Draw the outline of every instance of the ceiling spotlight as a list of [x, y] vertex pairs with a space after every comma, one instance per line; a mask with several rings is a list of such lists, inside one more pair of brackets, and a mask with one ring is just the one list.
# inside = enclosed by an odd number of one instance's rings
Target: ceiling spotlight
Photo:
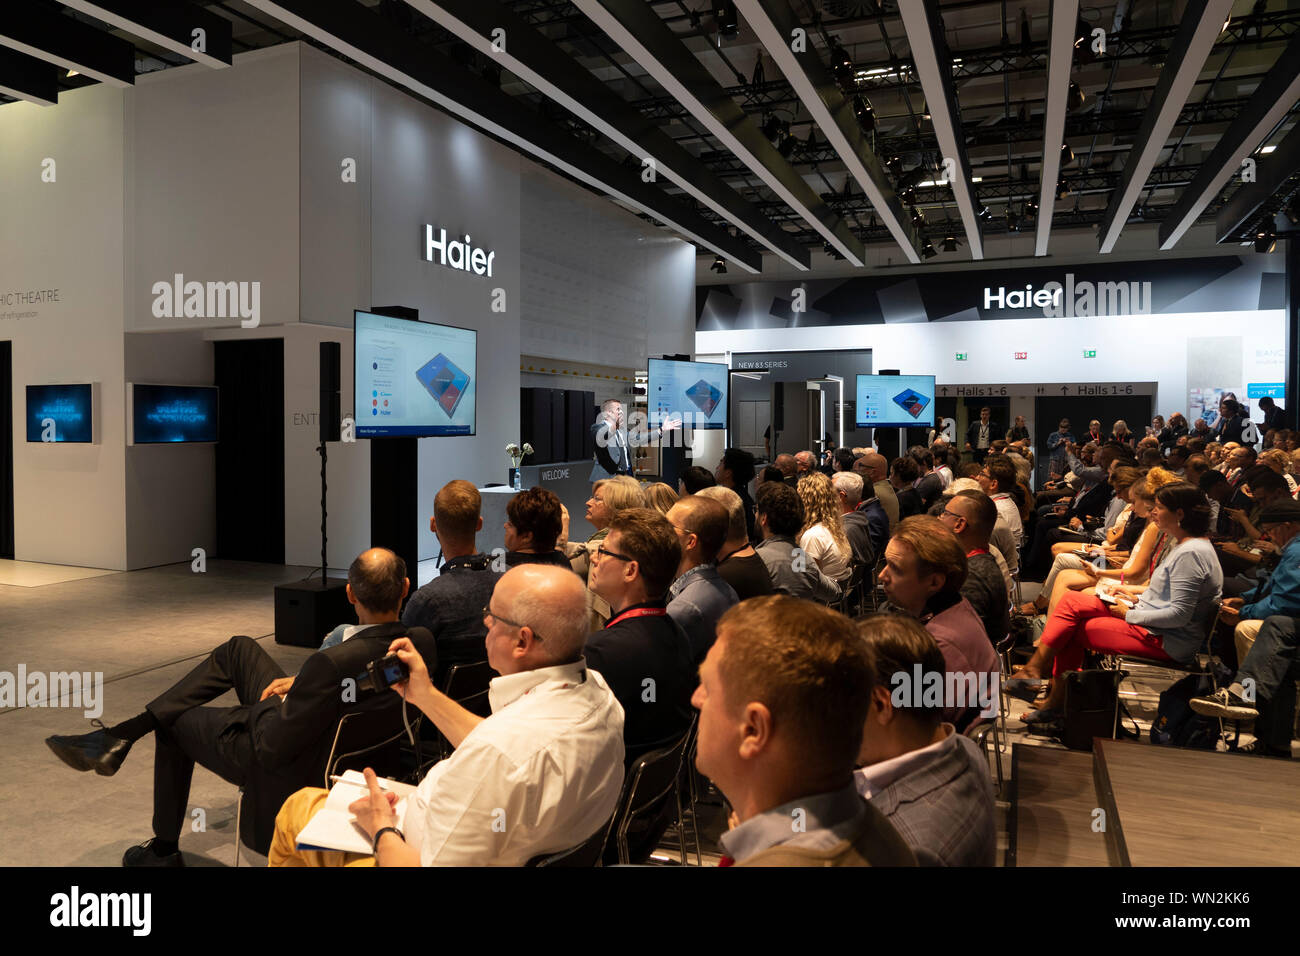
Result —
[[1019, 219], [1013, 210], [1009, 206], [1006, 213], [1006, 222], [1007, 230], [1013, 232], [1018, 231], [1019, 225]]
[[957, 239], [953, 235], [949, 235], [944, 238], [942, 245], [943, 252], [953, 252], [957, 251], [958, 245]]
[[1072, 81], [1069, 85], [1066, 102], [1067, 112], [1077, 112], [1083, 108], [1087, 100], [1086, 94], [1078, 84]]
[[760, 129], [766, 139], [774, 145], [777, 144], [780, 134], [780, 120], [772, 114], [768, 114], [764, 119]]
[[1265, 254], [1272, 253], [1276, 246], [1276, 235], [1272, 222], [1266, 218], [1260, 225], [1255, 237], [1254, 249], [1258, 253]]
[[987, 205], [982, 205], [977, 217], [982, 220], [987, 220], [991, 218], [991, 211]]
[[738, 15], [734, 2], [730, 0], [714, 0], [712, 12], [720, 37], [735, 37], [738, 33]]
[[923, 98], [923, 103], [921, 113], [921, 119], [927, 121], [932, 121], [932, 116], [930, 110], [929, 110], [927, 101]]
[[778, 152], [783, 158], [788, 160], [794, 152], [796, 147], [796, 138], [790, 134], [787, 123], [787, 127], [783, 132], [776, 146]]
[[1061, 150], [1061, 154], [1060, 163], [1062, 167], [1072, 164], [1075, 160], [1075, 155], [1068, 144], [1063, 143]]
[[915, 191], [912, 187], [908, 187], [899, 192], [899, 200], [905, 205], [914, 205], [915, 199]]
[[1071, 191], [1067, 182], [1063, 179], [1058, 181], [1056, 193], [1056, 200], [1062, 200], [1068, 196]]
[[1230, 13], [1225, 19], [1221, 32], [1222, 33], [1227, 31], [1231, 23], [1232, 19]]
[[1151, 65], [1157, 67], [1162, 67], [1165, 61], [1166, 53], [1167, 52], [1163, 46], [1157, 43], [1152, 46], [1149, 55], [1143, 62], [1147, 65]]
[[823, 243], [823, 252], [835, 260], [841, 260], [845, 258], [841, 252], [828, 241]]
[[896, 155], [891, 155], [885, 162], [886, 167], [890, 173], [897, 177], [902, 174], [902, 161], [900, 156]]
[[1080, 64], [1091, 64], [1095, 59], [1090, 40], [1092, 33], [1092, 28], [1084, 18], [1078, 17], [1076, 24], [1076, 30], [1074, 42], [1074, 46], [1076, 53], [1076, 58]]
[[854, 80], [854, 63], [842, 46], [837, 43], [833, 42], [831, 48], [831, 69], [833, 78], [843, 89], [852, 85]]
[[863, 131], [870, 132], [874, 130], [876, 126], [874, 111], [869, 101], [863, 97], [855, 95], [853, 99], [853, 108], [859, 124]]
[[924, 258], [929, 259], [936, 256], [937, 252], [932, 244], [929, 240], [926, 240], [923, 245], [921, 251]]
[[719, 274], [727, 274], [727, 268], [725, 260], [719, 255], [715, 259], [715, 260], [711, 266], [711, 270]]
[[919, 227], [925, 223], [925, 219], [924, 215], [920, 210], [913, 206], [910, 210], [911, 221], [914, 225]]

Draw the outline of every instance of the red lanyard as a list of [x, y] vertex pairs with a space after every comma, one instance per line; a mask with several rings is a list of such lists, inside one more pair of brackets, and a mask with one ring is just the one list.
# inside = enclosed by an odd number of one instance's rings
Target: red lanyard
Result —
[[604, 627], [608, 628], [626, 619], [643, 616], [663, 616], [667, 614], [666, 608], [662, 607], [637, 607], [626, 610], [610, 620]]
[[974, 556], [981, 554], [989, 555], [990, 553], [989, 549], [986, 548], [982, 549], [974, 549], [968, 552], [966, 556], [968, 559]]

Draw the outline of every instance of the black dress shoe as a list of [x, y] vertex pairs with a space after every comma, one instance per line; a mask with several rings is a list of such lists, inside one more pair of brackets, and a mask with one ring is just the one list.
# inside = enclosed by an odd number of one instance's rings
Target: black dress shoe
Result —
[[156, 838], [152, 838], [143, 844], [129, 848], [124, 854], [122, 862], [123, 867], [184, 867], [182, 855], [179, 851], [165, 855], [157, 855], [152, 848]]
[[68, 736], [57, 735], [46, 738], [47, 745], [66, 764], [79, 771], [93, 770], [100, 775], [111, 776], [117, 772], [134, 742], [110, 736], [101, 721], [95, 720], [100, 729], [82, 735]]

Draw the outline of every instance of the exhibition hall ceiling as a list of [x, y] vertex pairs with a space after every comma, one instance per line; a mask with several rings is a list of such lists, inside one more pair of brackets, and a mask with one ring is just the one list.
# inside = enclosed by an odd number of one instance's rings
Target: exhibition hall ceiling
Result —
[[1250, 242], [1262, 251], [1300, 222], [1300, 7], [1288, 0], [1026, 0], [525, 0], [238, 0], [156, 3], [139, 0], [34, 0], [5, 6], [0, 25], [0, 101], [24, 99], [57, 107], [58, 92], [93, 83], [132, 84], [137, 76], [195, 62], [221, 70], [240, 52], [301, 40], [355, 63], [689, 240], [739, 274], [760, 271], [764, 255], [800, 270], [825, 253], [856, 265], [867, 261], [867, 247], [889, 247], [906, 261], [942, 263], [984, 258], [986, 239], [1009, 233], [1030, 234], [1039, 255], [1049, 252], [1053, 230], [1091, 230], [1100, 253], [1110, 252], [1129, 223], [1158, 223], [1158, 248], [1172, 249], [1194, 224], [1212, 224], [1217, 242]]

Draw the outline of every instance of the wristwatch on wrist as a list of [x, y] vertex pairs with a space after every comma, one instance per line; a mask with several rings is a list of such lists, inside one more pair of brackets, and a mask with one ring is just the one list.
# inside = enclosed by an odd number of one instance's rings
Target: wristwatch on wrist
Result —
[[387, 826], [379, 829], [374, 835], [372, 843], [372, 852], [377, 854], [378, 844], [382, 835], [388, 832], [394, 832], [400, 839], [404, 841], [404, 836], [400, 830], [394, 826]]

